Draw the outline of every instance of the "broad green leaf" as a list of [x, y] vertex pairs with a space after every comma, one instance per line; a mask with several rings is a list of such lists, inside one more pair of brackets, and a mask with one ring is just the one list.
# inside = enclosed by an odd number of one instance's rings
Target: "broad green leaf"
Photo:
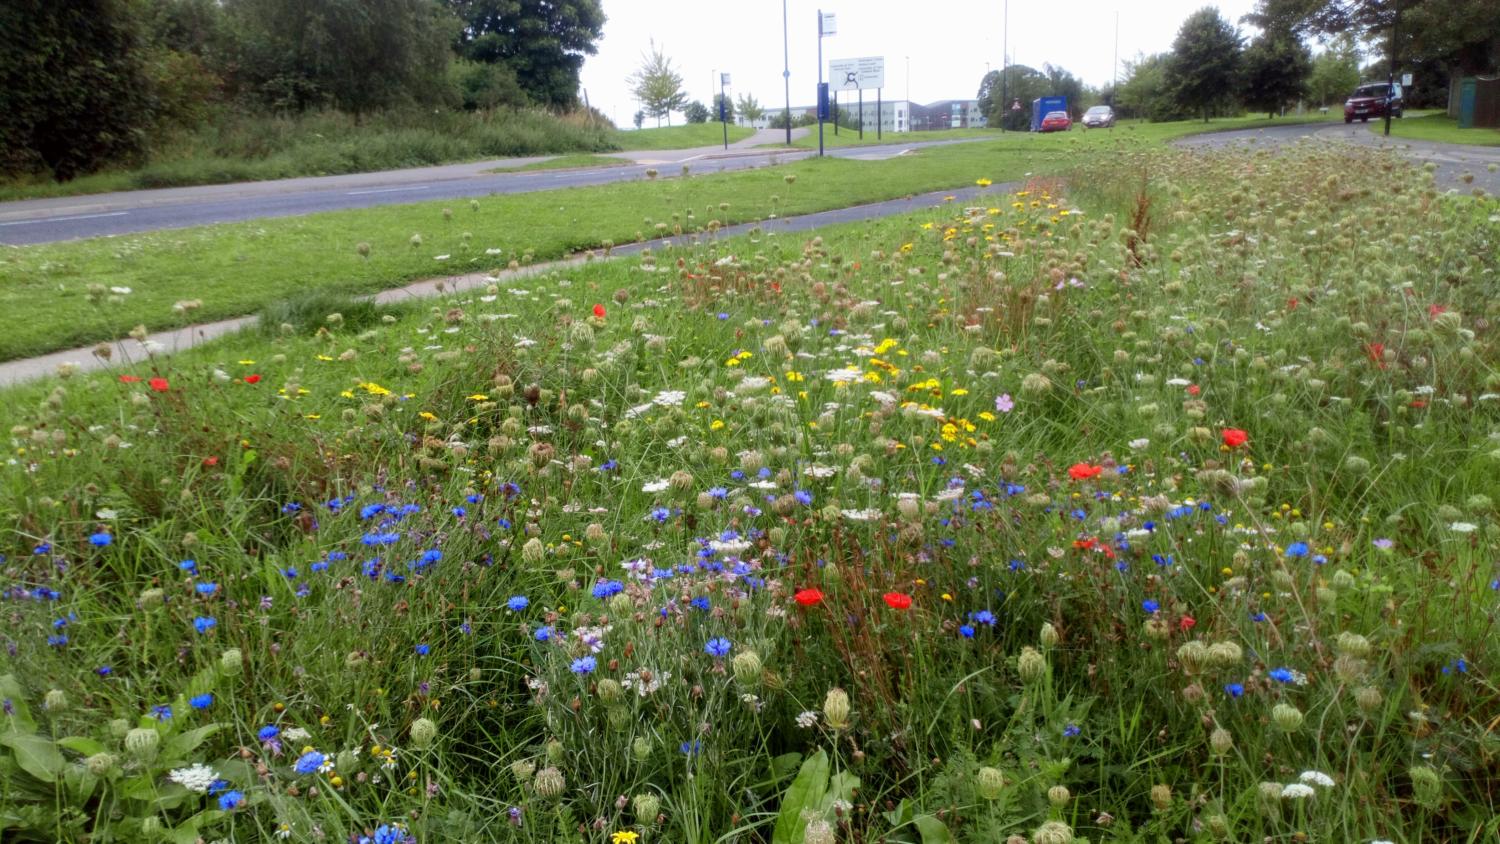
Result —
[[163, 757], [170, 759], [184, 758], [189, 755], [210, 736], [220, 730], [222, 725], [216, 723], [206, 725], [171, 737], [165, 743], [163, 749]]
[[51, 740], [40, 735], [11, 732], [0, 736], [0, 744], [11, 748], [16, 763], [31, 776], [48, 783], [53, 783], [65, 765], [65, 761]]
[[772, 844], [802, 844], [806, 823], [800, 815], [805, 808], [815, 808], [821, 803], [828, 786], [829, 763], [826, 751], [820, 749], [817, 754], [805, 760], [796, 778], [784, 793], [772, 837]]
[[25, 700], [24, 691], [14, 676], [10, 674], [0, 676], [0, 700], [10, 701], [12, 713], [9, 717], [10, 724], [17, 732], [26, 733], [35, 732], [36, 726]]
[[106, 750], [103, 744], [93, 739], [79, 736], [69, 736], [58, 740], [57, 745], [85, 756], [91, 756]]
[[931, 815], [920, 815], [915, 817], [914, 823], [920, 834], [922, 844], [956, 844], [957, 840], [943, 822]]
[[778, 781], [793, 774], [801, 764], [803, 757], [801, 753], [791, 752], [774, 758], [771, 763], [772, 778]]

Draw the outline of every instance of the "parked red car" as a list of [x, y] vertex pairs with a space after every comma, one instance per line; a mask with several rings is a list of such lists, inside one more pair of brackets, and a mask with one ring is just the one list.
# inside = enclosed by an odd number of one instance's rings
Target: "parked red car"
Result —
[[1065, 131], [1070, 129], [1072, 122], [1067, 113], [1062, 111], [1054, 111], [1046, 114], [1040, 125], [1040, 132]]

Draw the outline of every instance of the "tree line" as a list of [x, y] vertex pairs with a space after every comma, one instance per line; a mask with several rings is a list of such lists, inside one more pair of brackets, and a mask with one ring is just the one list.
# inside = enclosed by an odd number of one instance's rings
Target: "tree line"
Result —
[[63, 181], [108, 165], [137, 162], [162, 135], [208, 122], [221, 106], [284, 113], [333, 108], [356, 115], [400, 107], [483, 109], [505, 107], [578, 108], [579, 73], [585, 56], [594, 54], [605, 20], [600, 0], [66, 0], [7, 0], [0, 4], [0, 176], [44, 171]]

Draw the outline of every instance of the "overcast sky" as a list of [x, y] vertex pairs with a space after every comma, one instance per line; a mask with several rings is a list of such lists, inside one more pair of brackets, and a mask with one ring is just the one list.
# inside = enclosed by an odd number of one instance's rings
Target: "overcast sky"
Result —
[[[782, 3], [778, 0], [603, 0], [607, 21], [597, 55], [586, 59], [581, 78], [591, 103], [627, 129], [637, 108], [628, 81], [654, 37], [682, 76], [689, 97], [709, 103], [716, 87], [715, 71], [732, 73], [730, 96], [751, 93], [764, 108], [784, 104]], [[887, 99], [909, 98], [922, 103], [943, 99], [974, 97], [987, 66], [1000, 67], [1005, 0], [947, 0], [927, 3], [904, 0], [822, 0], [821, 10], [836, 14], [837, 34], [823, 40], [825, 74], [828, 59], [884, 56]], [[1232, 24], [1254, 7], [1256, 0], [1053, 0], [1046, 2], [1015, 0], [1009, 4], [1009, 50], [1012, 62], [1039, 68], [1045, 61], [1065, 68], [1091, 85], [1107, 84], [1114, 76], [1117, 11], [1119, 23], [1118, 50], [1121, 65], [1138, 54], [1167, 51], [1183, 19], [1202, 6], [1216, 6]], [[815, 102], [818, 0], [786, 0], [790, 41], [791, 99], [794, 106]]]

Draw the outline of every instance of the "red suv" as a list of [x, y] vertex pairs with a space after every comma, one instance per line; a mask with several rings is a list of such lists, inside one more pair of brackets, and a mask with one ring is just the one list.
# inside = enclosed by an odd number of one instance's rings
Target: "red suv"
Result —
[[1381, 82], [1361, 85], [1350, 96], [1344, 105], [1344, 123], [1351, 123], [1356, 119], [1367, 121], [1372, 118], [1385, 118], [1388, 111], [1391, 117], [1399, 119], [1402, 115], [1403, 93], [1400, 85]]

